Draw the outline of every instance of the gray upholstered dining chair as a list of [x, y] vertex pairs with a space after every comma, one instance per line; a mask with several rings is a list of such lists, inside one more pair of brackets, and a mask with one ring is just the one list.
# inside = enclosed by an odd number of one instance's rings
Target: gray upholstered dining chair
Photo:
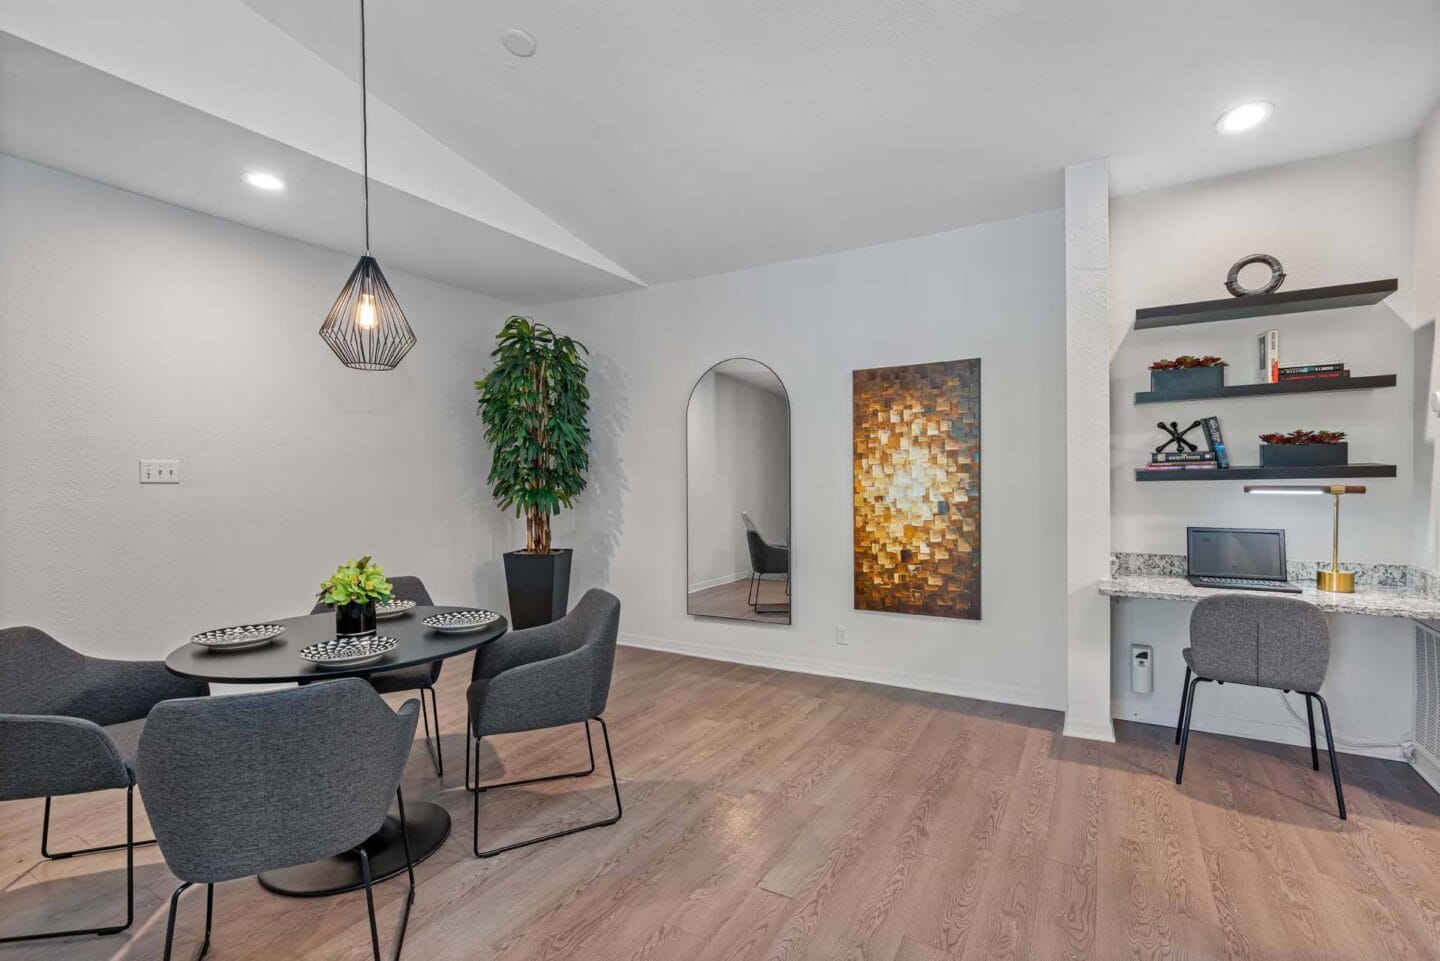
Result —
[[[442, 778], [444, 773], [437, 699], [435, 687], [443, 666], [443, 659], [429, 663], [370, 675], [368, 680], [376, 690], [382, 693], [416, 691], [420, 693], [421, 717], [426, 737], [426, 745], [438, 776]], [[433, 606], [433, 600], [419, 577], [402, 575], [388, 578], [393, 586], [394, 599], [414, 601], [418, 606]], [[317, 602], [311, 614], [320, 614], [332, 609], [330, 605]], [[434, 737], [431, 736], [431, 715], [434, 719]], [[426, 691], [430, 698], [429, 707], [425, 701]]]
[[[591, 589], [564, 618], [546, 625], [515, 631], [477, 650], [472, 684], [467, 689], [477, 782], [482, 737], [583, 723], [590, 763], [586, 770], [474, 787], [474, 854], [488, 858], [507, 851], [618, 822], [624, 814], [604, 715], [612, 676], [620, 613], [619, 599], [603, 590]], [[480, 794], [495, 789], [589, 775], [596, 769], [590, 725], [593, 718], [601, 727], [617, 813], [612, 817], [484, 851], [478, 846]]]
[[764, 577], [768, 575], [783, 575], [785, 579], [785, 591], [788, 596], [790, 590], [788, 546], [772, 544], [765, 539], [746, 511], [741, 511], [742, 521], [746, 529], [745, 536], [752, 569], [747, 597], [748, 604], [758, 612], [760, 589]]
[[[126, 918], [124, 924], [5, 937], [0, 943], [87, 934], [113, 934], [127, 929], [133, 921], [134, 847], [154, 840], [134, 841], [134, 756], [145, 718], [155, 704], [171, 698], [189, 698], [209, 694], [207, 683], [175, 677], [160, 662], [101, 659], [80, 654], [33, 626], [0, 629], [0, 800], [44, 799], [40, 846], [42, 858], [56, 859], [124, 849], [126, 853]], [[126, 792], [126, 841], [121, 843], [58, 852], [48, 849], [52, 797], [123, 788]]]
[[1202, 682], [1234, 683], [1301, 693], [1306, 699], [1313, 770], [1319, 770], [1313, 703], [1320, 703], [1340, 819], [1347, 816], [1328, 706], [1319, 691], [1327, 675], [1330, 651], [1330, 636], [1324, 615], [1311, 604], [1293, 598], [1226, 594], [1205, 598], [1196, 604], [1190, 623], [1190, 646], [1182, 651], [1186, 666], [1176, 738], [1180, 748], [1175, 781], [1181, 784], [1197, 686]]
[[[406, 838], [404, 808], [399, 786], [416, 727], [417, 702], [409, 700], [396, 713], [361, 679], [345, 678], [326, 683], [262, 693], [163, 702], [153, 710], [139, 743], [138, 770], [149, 816], [167, 865], [181, 882], [170, 898], [164, 958], [170, 960], [180, 894], [196, 883], [207, 885], [205, 934], [200, 953], [209, 948], [215, 883], [306, 863], [355, 849], [359, 857], [367, 901], [373, 957], [379, 961], [380, 950], [368, 856], [362, 843], [383, 825], [392, 795], [399, 804], [401, 837]], [[407, 838], [405, 850], [410, 885], [393, 956], [398, 958], [416, 888]]]

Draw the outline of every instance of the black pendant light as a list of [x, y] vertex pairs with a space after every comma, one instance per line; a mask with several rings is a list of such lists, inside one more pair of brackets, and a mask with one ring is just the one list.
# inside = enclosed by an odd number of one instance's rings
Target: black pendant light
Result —
[[365, 4], [360, 0], [361, 69], [362, 93], [362, 155], [364, 192], [365, 250], [320, 329], [320, 335], [345, 366], [358, 370], [377, 371], [394, 369], [417, 340], [377, 261], [370, 255], [368, 155], [368, 98], [366, 73]]

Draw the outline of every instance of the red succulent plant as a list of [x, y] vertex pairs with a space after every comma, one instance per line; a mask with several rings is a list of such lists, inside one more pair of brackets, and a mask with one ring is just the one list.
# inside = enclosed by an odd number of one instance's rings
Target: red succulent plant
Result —
[[1279, 445], [1327, 444], [1338, 444], [1345, 440], [1347, 433], [1327, 430], [1314, 431], [1301, 429], [1297, 429], [1287, 434], [1283, 433], [1269, 433], [1260, 435], [1260, 439], [1266, 444]]
[[1182, 355], [1172, 360], [1166, 359], [1157, 360], [1150, 365], [1150, 371], [1165, 371], [1181, 369], [1203, 368], [1221, 366], [1226, 366], [1226, 362], [1219, 357], [1208, 355], [1201, 357], [1190, 355]]

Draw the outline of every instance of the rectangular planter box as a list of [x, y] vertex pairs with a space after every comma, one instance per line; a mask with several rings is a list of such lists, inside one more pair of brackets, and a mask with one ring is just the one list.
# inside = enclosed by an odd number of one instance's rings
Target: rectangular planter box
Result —
[[1299, 444], [1295, 445], [1267, 444], [1260, 444], [1260, 467], [1309, 467], [1342, 466], [1348, 464], [1348, 442], [1342, 442], [1335, 444]]
[[1210, 389], [1224, 387], [1224, 365], [1211, 367], [1182, 368], [1172, 370], [1150, 371], [1151, 391], [1189, 391]]

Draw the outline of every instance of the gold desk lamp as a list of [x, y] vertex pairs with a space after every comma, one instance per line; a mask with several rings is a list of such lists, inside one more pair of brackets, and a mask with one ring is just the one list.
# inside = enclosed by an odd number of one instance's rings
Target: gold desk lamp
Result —
[[1366, 487], [1351, 485], [1273, 485], [1267, 486], [1247, 485], [1243, 488], [1245, 493], [1280, 495], [1331, 495], [1334, 499], [1334, 517], [1332, 539], [1332, 564], [1330, 570], [1318, 570], [1316, 576], [1317, 588], [1322, 591], [1340, 593], [1354, 593], [1354, 572], [1340, 570], [1338, 559], [1340, 521], [1340, 502], [1342, 494], [1366, 494]]

